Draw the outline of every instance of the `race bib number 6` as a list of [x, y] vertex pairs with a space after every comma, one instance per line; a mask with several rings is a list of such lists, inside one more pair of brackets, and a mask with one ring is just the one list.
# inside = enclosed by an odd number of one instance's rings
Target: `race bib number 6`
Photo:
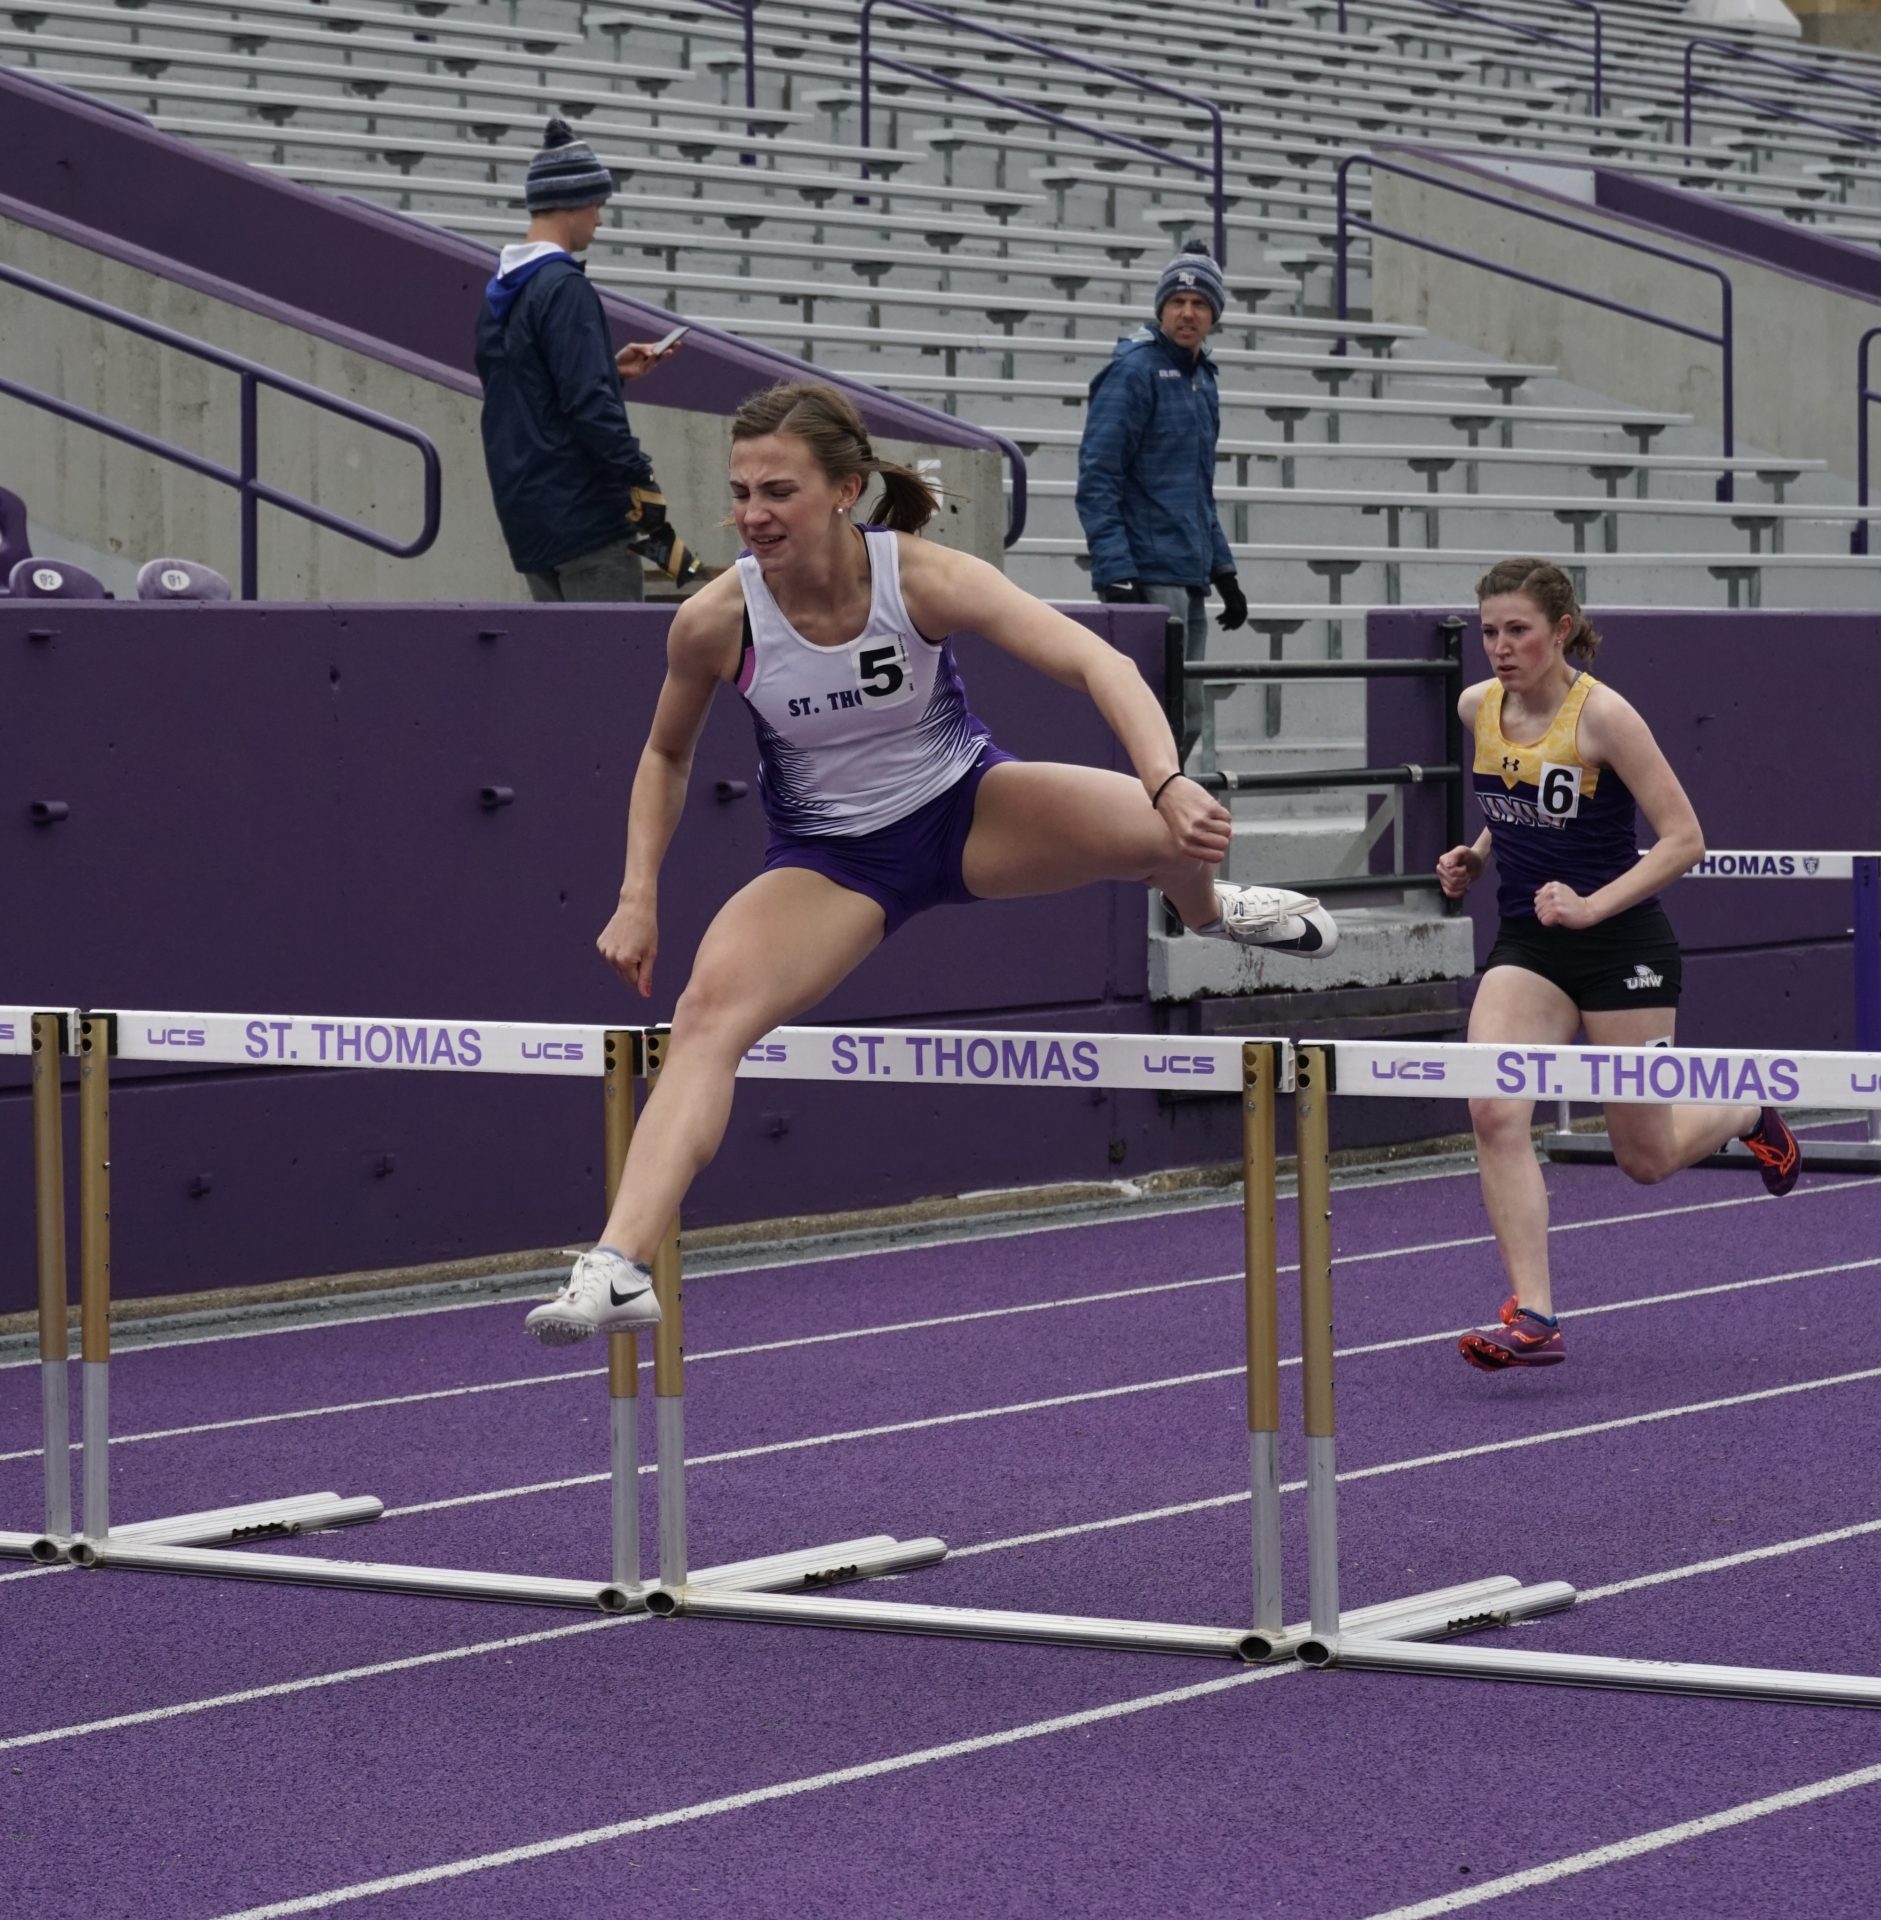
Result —
[[1549, 820], [1564, 821], [1577, 815], [1581, 796], [1581, 768], [1576, 764], [1546, 763], [1541, 767], [1538, 791], [1538, 808]]
[[890, 641], [859, 648], [854, 657], [858, 688], [865, 702], [872, 707], [897, 706], [915, 698], [916, 689], [904, 637], [896, 634]]

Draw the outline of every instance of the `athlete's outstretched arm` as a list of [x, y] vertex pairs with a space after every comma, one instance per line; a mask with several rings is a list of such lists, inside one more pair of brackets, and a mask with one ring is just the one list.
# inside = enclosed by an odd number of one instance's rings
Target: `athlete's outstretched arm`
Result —
[[1537, 916], [1546, 924], [1576, 927], [1597, 924], [1661, 892], [1704, 856], [1703, 832], [1691, 802], [1641, 714], [1608, 686], [1594, 688], [1578, 722], [1583, 751], [1598, 764], [1613, 769], [1626, 784], [1656, 836], [1655, 844], [1628, 870], [1591, 894], [1582, 897], [1560, 883], [1549, 883], [1537, 896]]
[[[1149, 796], [1154, 796], [1181, 768], [1175, 740], [1159, 702], [1134, 665], [1116, 649], [1056, 609], [1020, 589], [996, 569], [977, 558], [904, 536], [901, 541], [902, 587], [910, 615], [921, 632], [935, 637], [972, 629], [1057, 682], [1088, 694], [1118, 739]], [[1180, 780], [1171, 785], [1159, 807], [1184, 858], [1219, 863], [1226, 855], [1230, 834], [1228, 812], [1192, 781]]]
[[615, 911], [596, 942], [604, 958], [645, 997], [651, 994], [657, 943], [658, 876], [683, 809], [694, 753], [715, 690], [734, 665], [742, 620], [742, 592], [735, 572], [726, 574], [680, 606], [669, 631], [666, 674], [631, 792], [624, 879]]

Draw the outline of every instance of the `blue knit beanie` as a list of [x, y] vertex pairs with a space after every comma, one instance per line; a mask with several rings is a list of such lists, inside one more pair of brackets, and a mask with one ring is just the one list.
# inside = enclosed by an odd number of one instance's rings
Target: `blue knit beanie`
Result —
[[1158, 319], [1167, 300], [1179, 292], [1196, 292], [1209, 303], [1215, 320], [1219, 321], [1226, 302], [1225, 286], [1220, 268], [1208, 252], [1198, 248], [1180, 253], [1164, 268], [1155, 290], [1153, 307]]
[[571, 210], [599, 205], [610, 197], [614, 186], [612, 173], [598, 160], [588, 145], [577, 140], [565, 122], [556, 117], [548, 122], [543, 148], [532, 159], [525, 184], [525, 203], [529, 212]]

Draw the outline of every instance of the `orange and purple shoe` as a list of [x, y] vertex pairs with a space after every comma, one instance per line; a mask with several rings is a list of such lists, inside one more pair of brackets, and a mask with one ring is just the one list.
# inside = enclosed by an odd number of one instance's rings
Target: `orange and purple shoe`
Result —
[[1765, 1106], [1761, 1109], [1758, 1121], [1751, 1131], [1741, 1138], [1758, 1165], [1765, 1188], [1774, 1196], [1787, 1195], [1796, 1184], [1800, 1171], [1800, 1144], [1776, 1107]]
[[1521, 1307], [1512, 1296], [1501, 1308], [1497, 1325], [1468, 1332], [1459, 1338], [1458, 1349], [1464, 1359], [1481, 1370], [1496, 1371], [1512, 1367], [1557, 1365], [1565, 1359], [1564, 1341], [1557, 1320]]

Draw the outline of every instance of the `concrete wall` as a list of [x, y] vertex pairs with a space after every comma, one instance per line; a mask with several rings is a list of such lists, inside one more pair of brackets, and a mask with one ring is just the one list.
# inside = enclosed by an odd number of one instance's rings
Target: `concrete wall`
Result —
[[[1716, 346], [1515, 281], [1501, 269], [1514, 268], [1710, 332], [1720, 325], [1720, 289], [1710, 275], [1551, 226], [1379, 168], [1374, 175], [1374, 218], [1389, 227], [1495, 263], [1481, 268], [1378, 237], [1374, 243], [1374, 312], [1512, 359], [1553, 363], [1567, 380], [1634, 406], [1689, 412], [1712, 433], [1723, 427], [1721, 353]], [[1586, 169], [1521, 166], [1520, 177], [1407, 146], [1379, 152], [1445, 181], [1475, 186], [1718, 266], [1730, 274], [1735, 309], [1737, 441], [1745, 447], [1826, 461], [1844, 479], [1856, 476], [1854, 385], [1858, 336], [1881, 319], [1881, 297], [1863, 276], [1872, 273], [1873, 253], [1815, 236], [1806, 260], [1784, 249], [1785, 223], [1721, 209], [1711, 200]]]
[[[1801, 633], [1793, 615], [1593, 608], [1604, 641], [1596, 669], [1643, 713], [1695, 805], [1710, 847], [1737, 850], [1865, 851], [1875, 847], [1881, 819], [1866, 755], [1837, 750], [1824, 737], [1825, 710], [1872, 712], [1881, 701], [1881, 615], [1815, 615]], [[1855, 1044], [1848, 885], [1708, 879], [1679, 883], [1664, 898], [1687, 959], [1679, 1037], [1695, 1044], [1833, 1049]], [[1369, 750], [1375, 762], [1434, 758], [1446, 698], [1444, 681], [1371, 681]], [[1439, 656], [1439, 622], [1453, 612], [1469, 620], [1463, 647], [1466, 681], [1484, 678], [1475, 609], [1375, 613], [1368, 622], [1367, 647], [1374, 658]], [[1441, 795], [1432, 791], [1407, 836], [1407, 862], [1433, 860], [1444, 844]], [[1479, 965], [1492, 940], [1496, 918], [1491, 875], [1469, 897]], [[1469, 838], [1482, 830], [1473, 799], [1467, 809]]]

